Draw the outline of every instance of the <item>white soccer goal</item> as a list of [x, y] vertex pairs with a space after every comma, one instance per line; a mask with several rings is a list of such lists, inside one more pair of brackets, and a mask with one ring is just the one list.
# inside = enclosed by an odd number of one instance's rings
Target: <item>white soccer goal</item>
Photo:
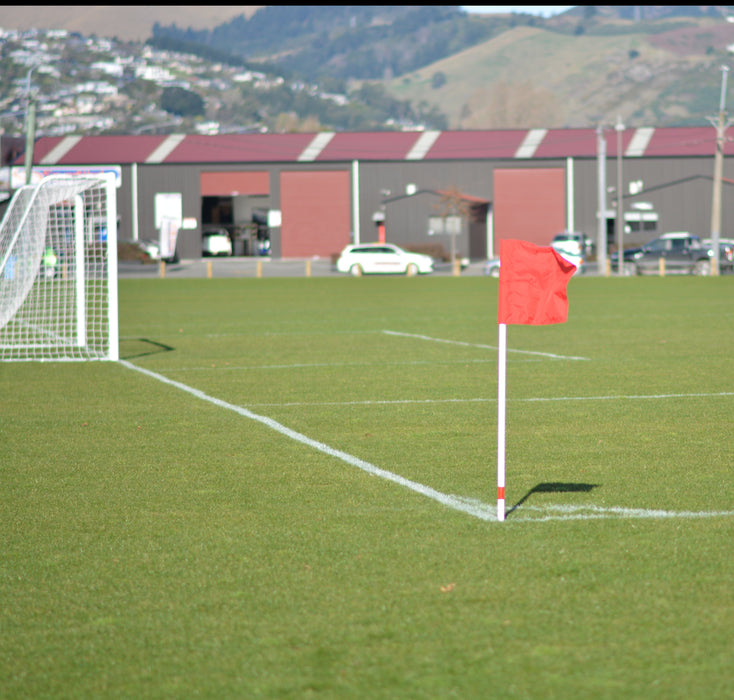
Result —
[[117, 267], [117, 220], [115, 184], [111, 178], [87, 175], [77, 176], [53, 175], [43, 179], [39, 184], [25, 186], [16, 191], [0, 224], [0, 361], [25, 360], [53, 361], [101, 359], [118, 360]]

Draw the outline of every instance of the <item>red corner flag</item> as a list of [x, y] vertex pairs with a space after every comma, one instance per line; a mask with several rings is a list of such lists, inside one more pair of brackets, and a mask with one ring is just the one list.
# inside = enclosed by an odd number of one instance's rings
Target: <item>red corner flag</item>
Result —
[[566, 322], [568, 310], [568, 301], [566, 291], [568, 281], [577, 269], [572, 263], [566, 260], [551, 247], [540, 247], [525, 241], [508, 239], [500, 241], [500, 262], [498, 324], [525, 324], [538, 325]]

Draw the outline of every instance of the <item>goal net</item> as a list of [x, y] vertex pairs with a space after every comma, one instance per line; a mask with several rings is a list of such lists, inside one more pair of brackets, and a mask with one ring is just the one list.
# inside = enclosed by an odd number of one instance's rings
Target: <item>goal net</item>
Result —
[[0, 224], [0, 361], [25, 360], [54, 361], [77, 360], [118, 360], [116, 194], [113, 181], [105, 177], [51, 175], [38, 184], [25, 186], [16, 191]]

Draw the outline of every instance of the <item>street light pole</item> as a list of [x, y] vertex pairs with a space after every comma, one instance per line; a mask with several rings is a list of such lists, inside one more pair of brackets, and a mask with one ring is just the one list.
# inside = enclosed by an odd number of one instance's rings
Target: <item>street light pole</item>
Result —
[[708, 117], [709, 121], [715, 126], [717, 135], [716, 143], [712, 205], [711, 236], [713, 256], [712, 275], [718, 276], [720, 272], [720, 253], [721, 213], [722, 205], [721, 198], [723, 167], [723, 161], [725, 138], [725, 132], [730, 123], [726, 119], [726, 87], [728, 70], [728, 66], [722, 66], [722, 82], [718, 118]]
[[621, 277], [624, 273], [623, 238], [624, 228], [623, 205], [623, 188], [622, 165], [622, 134], [625, 128], [619, 115], [617, 121], [615, 128], [617, 133], [617, 176], [616, 199], [617, 206], [616, 219], [616, 233], [617, 245], [618, 273]]
[[26, 109], [25, 122], [26, 142], [24, 159], [25, 163], [25, 184], [30, 184], [31, 180], [33, 163], [35, 135], [35, 104], [31, 97], [31, 77], [32, 71], [38, 66], [34, 65], [29, 69], [27, 74], [26, 97]]
[[597, 253], [597, 261], [599, 274], [606, 274], [607, 266], [607, 225], [606, 212], [607, 208], [606, 181], [606, 142], [603, 130], [603, 126], [600, 124], [597, 129], [597, 138], [598, 200]]

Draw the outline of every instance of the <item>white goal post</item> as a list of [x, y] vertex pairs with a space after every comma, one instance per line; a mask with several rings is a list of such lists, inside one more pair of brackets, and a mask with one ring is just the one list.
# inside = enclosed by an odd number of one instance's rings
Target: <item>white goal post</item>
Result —
[[0, 224], [0, 361], [29, 360], [45, 361], [118, 360], [117, 231], [116, 191], [113, 177], [90, 175], [50, 175], [36, 185], [26, 185], [16, 191]]

